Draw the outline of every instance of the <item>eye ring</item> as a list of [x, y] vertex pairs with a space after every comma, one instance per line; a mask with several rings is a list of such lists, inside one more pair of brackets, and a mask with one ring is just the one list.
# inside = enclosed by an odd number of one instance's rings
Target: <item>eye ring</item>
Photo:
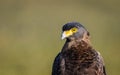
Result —
[[78, 29], [75, 27], [71, 29], [73, 33], [74, 31], [74, 33], [77, 32]]

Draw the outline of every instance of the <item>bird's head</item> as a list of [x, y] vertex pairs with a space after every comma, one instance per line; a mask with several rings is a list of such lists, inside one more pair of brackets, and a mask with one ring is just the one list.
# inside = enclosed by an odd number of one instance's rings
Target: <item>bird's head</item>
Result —
[[69, 40], [71, 40], [80, 39], [80, 40], [84, 38], [84, 36], [89, 36], [89, 32], [86, 30], [84, 26], [77, 22], [71, 22], [66, 24], [65, 24], [62, 29], [63, 33], [62, 34], [62, 39], [66, 39], [65, 38]]

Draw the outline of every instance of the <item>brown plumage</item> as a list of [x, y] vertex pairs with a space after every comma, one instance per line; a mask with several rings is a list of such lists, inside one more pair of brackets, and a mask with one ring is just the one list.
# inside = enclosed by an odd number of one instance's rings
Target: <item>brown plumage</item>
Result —
[[[63, 32], [67, 31], [67, 36], [63, 37], [67, 39], [64, 46], [63, 47], [62, 51], [57, 55], [53, 64], [52, 73], [52, 75], [106, 75], [103, 59], [99, 52], [98, 52], [95, 50], [93, 48], [90, 43], [89, 36], [89, 32], [80, 24], [76, 22], [70, 22], [72, 23], [68, 23], [63, 26]], [[78, 29], [70, 35], [68, 35], [68, 31], [69, 31], [73, 28], [75, 27]]]

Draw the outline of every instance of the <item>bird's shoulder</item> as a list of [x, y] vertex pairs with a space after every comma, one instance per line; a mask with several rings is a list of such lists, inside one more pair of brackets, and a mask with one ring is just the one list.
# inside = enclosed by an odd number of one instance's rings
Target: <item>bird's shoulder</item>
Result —
[[61, 75], [64, 70], [65, 70], [65, 65], [64, 67], [65, 61], [63, 57], [62, 58], [62, 53], [61, 52], [59, 53], [58, 54], [55, 58], [52, 69], [52, 75]]

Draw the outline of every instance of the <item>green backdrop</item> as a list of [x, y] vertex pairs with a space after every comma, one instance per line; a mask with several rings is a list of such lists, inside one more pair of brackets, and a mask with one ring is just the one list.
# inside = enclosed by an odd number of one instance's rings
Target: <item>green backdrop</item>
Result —
[[91, 40], [92, 44], [96, 50], [98, 50], [104, 58], [108, 75], [119, 75], [120, 73], [120, 20], [120, 1], [118, 0], [0, 0], [0, 75], [50, 75], [53, 61], [58, 52], [60, 52], [61, 49], [65, 41], [66, 40], [61, 40], [61, 29], [64, 24], [68, 22], [75, 21], [79, 22], [85, 26], [87, 28], [91, 35]]

